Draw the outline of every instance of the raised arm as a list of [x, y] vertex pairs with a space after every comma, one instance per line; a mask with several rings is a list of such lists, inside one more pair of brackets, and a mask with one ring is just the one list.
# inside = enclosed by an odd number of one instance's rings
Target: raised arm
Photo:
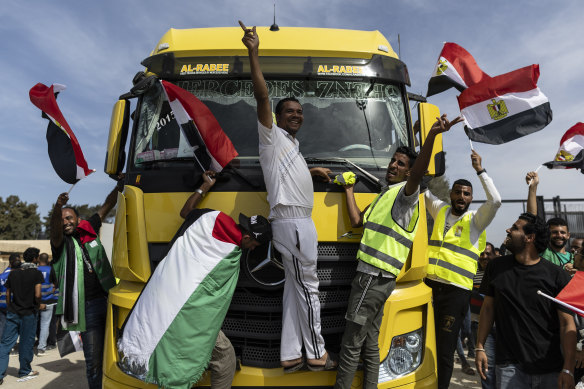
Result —
[[539, 183], [539, 177], [537, 172], [529, 172], [526, 176], [526, 182], [528, 185], [527, 211], [527, 212], [532, 214], [537, 215], [537, 187]]
[[251, 71], [251, 76], [254, 90], [254, 94], [257, 104], [257, 114], [259, 122], [266, 128], [271, 129], [273, 121], [268, 92], [264, 77], [260, 67], [258, 54], [259, 42], [259, 38], [256, 32], [256, 26], [249, 30], [240, 20], [239, 23], [244, 32], [244, 35], [242, 41], [248, 50], [249, 59]]
[[485, 230], [495, 217], [496, 213], [500, 207], [502, 202], [501, 197], [492, 180], [487, 174], [485, 169], [482, 166], [482, 157], [473, 149], [471, 156], [472, 165], [478, 175], [486, 195], [486, 201], [479, 207], [472, 220], [477, 230], [481, 232]]
[[188, 198], [180, 212], [180, 216], [185, 219], [191, 211], [195, 209], [202, 200], [204, 196], [211, 188], [215, 184], [216, 180], [215, 178], [216, 172], [209, 170], [202, 175], [203, 183], [200, 188], [196, 191]]
[[426, 138], [419, 154], [414, 164], [410, 170], [410, 173], [405, 186], [405, 195], [408, 196], [416, 192], [427, 169], [429, 164], [435, 139], [438, 134], [448, 131], [452, 126], [462, 121], [460, 116], [451, 121], [447, 120], [447, 114], [442, 114], [433, 125]]
[[63, 230], [62, 211], [62, 207], [68, 202], [69, 198], [68, 193], [61, 193], [58, 198], [55, 204], [51, 215], [50, 224], [50, 242], [53, 247], [60, 247], [63, 242]]

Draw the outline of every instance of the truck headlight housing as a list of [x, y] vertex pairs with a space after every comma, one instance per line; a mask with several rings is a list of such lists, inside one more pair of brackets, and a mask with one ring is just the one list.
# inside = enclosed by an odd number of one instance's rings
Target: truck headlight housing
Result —
[[395, 336], [392, 340], [390, 348], [387, 357], [381, 362], [379, 372], [379, 382], [386, 382], [406, 375], [414, 371], [420, 366], [422, 359], [422, 355], [424, 348], [424, 342], [422, 328], [405, 334]]

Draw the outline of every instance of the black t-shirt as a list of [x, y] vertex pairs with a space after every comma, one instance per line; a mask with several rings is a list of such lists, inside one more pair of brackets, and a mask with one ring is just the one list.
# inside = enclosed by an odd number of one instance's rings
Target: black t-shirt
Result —
[[[85, 300], [88, 301], [98, 298], [104, 297], [107, 293], [102, 288], [96, 273], [92, 266], [90, 270], [84, 261], [83, 261], [85, 293]], [[97, 213], [88, 218], [87, 220], [98, 235], [102, 224], [101, 219]], [[65, 242], [63, 239], [63, 243], [58, 247], [51, 246], [53, 261], [58, 261], [65, 247]], [[87, 263], [91, 264], [89, 260], [89, 256], [84, 246], [80, 244], [82, 248], [83, 254], [88, 260]], [[72, 235], [76, 239], [78, 239], [76, 232]]]
[[542, 374], [561, 371], [563, 363], [561, 349], [559, 319], [557, 311], [560, 306], [537, 293], [538, 289], [554, 298], [570, 280], [569, 275], [562, 268], [542, 259], [535, 265], [527, 266], [518, 263], [512, 255], [493, 259], [487, 266], [480, 289], [481, 293], [494, 298], [494, 309], [496, 328], [496, 364], [504, 364], [508, 363], [519, 364], [527, 374]]
[[7, 311], [23, 316], [34, 314], [39, 309], [35, 297], [35, 286], [42, 283], [44, 280], [41, 272], [34, 268], [22, 269], [18, 268], [16, 269], [12, 269], [6, 281], [5, 287], [10, 289], [11, 295], [11, 301]]

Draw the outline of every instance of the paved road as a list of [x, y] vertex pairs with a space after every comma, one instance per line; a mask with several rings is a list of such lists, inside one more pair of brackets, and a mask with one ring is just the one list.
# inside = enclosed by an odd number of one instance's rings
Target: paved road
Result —
[[68, 355], [64, 358], [60, 358], [58, 351], [55, 349], [47, 351], [45, 355], [41, 357], [35, 356], [32, 363], [32, 368], [40, 373], [37, 377], [25, 382], [18, 382], [17, 372], [19, 364], [17, 355], [11, 355], [7, 372], [2, 388], [16, 388], [20, 387], [28, 389], [38, 389], [42, 388], [51, 389], [60, 389], [69, 388], [82, 389], [87, 388], [87, 383], [85, 373], [85, 363], [82, 352], [78, 352]]
[[[82, 352], [70, 354], [64, 358], [60, 358], [58, 351], [56, 349], [47, 351], [45, 355], [41, 357], [35, 357], [32, 363], [33, 369], [39, 371], [39, 376], [26, 382], [17, 382], [18, 356], [10, 356], [9, 367], [2, 388], [16, 388], [20, 387], [28, 389], [61, 389], [68, 388], [83, 389], [87, 388], [85, 373], [85, 364]], [[477, 375], [472, 376], [462, 373], [460, 364], [455, 363], [453, 375], [450, 386], [451, 389], [480, 389], [481, 385]], [[474, 369], [474, 359], [469, 358], [468, 361]]]

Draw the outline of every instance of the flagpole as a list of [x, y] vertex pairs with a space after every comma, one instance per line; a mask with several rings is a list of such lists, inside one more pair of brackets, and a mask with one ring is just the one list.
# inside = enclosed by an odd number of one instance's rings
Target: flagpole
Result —
[[552, 297], [538, 290], [537, 294], [541, 295], [567, 308], [583, 316], [584, 316], [584, 311], [562, 301]]
[[[542, 167], [544, 166], [542, 165], [540, 165], [535, 171], [536, 174], [541, 168]], [[528, 184], [528, 186], [530, 186], [533, 180], [534, 179], [531, 179]]]
[[470, 147], [473, 152], [474, 150], [473, 144], [471, 139], [469, 138]]
[[203, 172], [207, 171], [206, 170], [203, 166], [200, 161], [197, 157], [195, 153], [193, 151], [193, 155], [196, 161], [197, 161]]
[[67, 193], [68, 196], [69, 194], [72, 190], [78, 181], [74, 183], [70, 188]]

